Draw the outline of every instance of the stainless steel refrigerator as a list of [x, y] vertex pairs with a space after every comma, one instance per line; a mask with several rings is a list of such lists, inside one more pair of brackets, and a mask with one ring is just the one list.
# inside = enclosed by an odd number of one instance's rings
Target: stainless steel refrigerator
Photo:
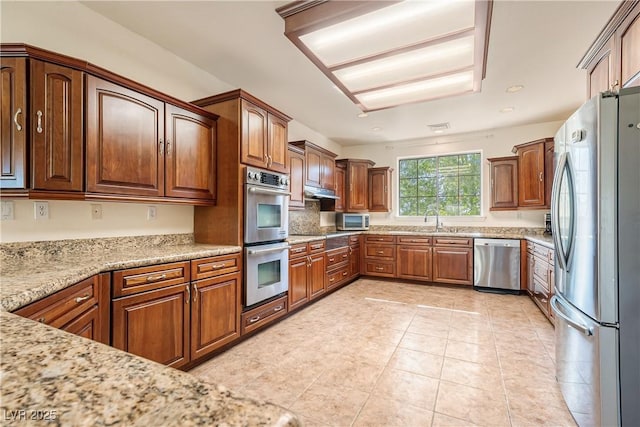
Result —
[[556, 167], [553, 185], [551, 214], [554, 243], [556, 251], [555, 274], [556, 294], [550, 302], [556, 317], [556, 377], [568, 407], [579, 425], [640, 426], [640, 88], [622, 89], [619, 94], [603, 93], [591, 99], [572, 115], [556, 134], [554, 160]]

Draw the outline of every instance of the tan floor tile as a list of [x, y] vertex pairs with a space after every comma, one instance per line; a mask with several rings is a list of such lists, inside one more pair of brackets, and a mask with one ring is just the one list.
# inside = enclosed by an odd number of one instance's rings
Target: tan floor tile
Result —
[[398, 345], [401, 348], [403, 348], [420, 351], [437, 355], [444, 356], [447, 340], [448, 339], [437, 337], [407, 332], [406, 332]]
[[386, 396], [398, 400], [404, 401], [408, 404], [419, 407], [424, 409], [433, 410], [439, 381], [436, 379], [404, 371], [392, 369], [385, 369], [371, 393], [372, 396]]
[[405, 400], [400, 400], [390, 399], [385, 396], [371, 396], [363, 408], [355, 421], [354, 426], [378, 426], [382, 427], [401, 426], [430, 426], [432, 421], [433, 413], [428, 410], [408, 405]]
[[471, 427], [477, 425], [467, 421], [463, 420], [435, 412], [433, 418], [432, 427]]
[[574, 427], [576, 424], [569, 411], [565, 408], [559, 408], [554, 406], [542, 405], [536, 402], [519, 402], [510, 400], [510, 408], [511, 422], [513, 427], [526, 426], [563, 426]]
[[358, 334], [360, 338], [377, 344], [384, 345], [394, 346], [398, 345], [404, 334], [404, 329], [401, 330], [384, 327], [380, 327], [376, 325], [372, 325], [360, 330]]
[[497, 426], [510, 426], [506, 400], [504, 394], [492, 393], [488, 393], [484, 390], [443, 381], [441, 381], [439, 387], [435, 411], [446, 415], [475, 423], [475, 424]]
[[484, 328], [477, 328], [470, 326], [471, 327], [450, 328], [448, 338], [453, 340], [460, 341], [477, 344], [494, 344], [494, 339], [493, 334], [490, 329]]
[[408, 328], [407, 327], [407, 332], [420, 334], [444, 338], [448, 337], [450, 326], [446, 323], [442, 323], [416, 316], [412, 321]]
[[353, 356], [349, 356], [345, 355], [335, 360], [334, 363], [330, 366], [317, 378], [316, 383], [331, 387], [346, 387], [366, 392], [370, 392], [385, 367], [379, 364], [374, 365]]
[[398, 348], [389, 362], [388, 367], [392, 369], [397, 369], [422, 375], [437, 379], [440, 377], [444, 357], [428, 353], [402, 348]]
[[290, 408], [294, 412], [306, 417], [335, 426], [347, 426], [351, 424], [368, 398], [370, 394], [353, 389], [330, 387], [314, 383], [302, 394]]
[[441, 380], [482, 389], [490, 392], [497, 391], [501, 393], [504, 392], [500, 370], [496, 365], [492, 365], [482, 364], [449, 358], [445, 357], [441, 376]]
[[494, 344], [476, 344], [448, 339], [445, 355], [447, 357], [478, 363], [497, 366], [498, 361]]

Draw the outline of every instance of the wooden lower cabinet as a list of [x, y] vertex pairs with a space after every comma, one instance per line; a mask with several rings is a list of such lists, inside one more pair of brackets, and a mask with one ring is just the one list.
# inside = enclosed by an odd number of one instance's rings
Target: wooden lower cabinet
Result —
[[445, 247], [433, 247], [433, 282], [468, 285], [473, 285], [473, 248]]
[[110, 277], [109, 273], [103, 273], [91, 277], [42, 299], [17, 310], [13, 313], [83, 337], [91, 339], [109, 345], [109, 307]]
[[324, 254], [325, 244], [325, 240], [292, 245], [290, 249], [288, 302], [289, 310], [293, 310], [306, 304], [313, 299], [317, 298], [325, 292], [325, 258]]
[[250, 310], [241, 314], [241, 334], [244, 335], [254, 331], [268, 324], [285, 315], [288, 311], [287, 300], [287, 296], [284, 296], [277, 299]]
[[350, 249], [349, 268], [349, 279], [353, 279], [357, 278], [360, 274], [361, 268], [361, 259], [362, 253], [360, 243], [356, 244], [350, 244], [349, 251]]
[[231, 342], [240, 336], [240, 315], [242, 279], [239, 272], [197, 281], [192, 283], [191, 328], [191, 359], [199, 358]]
[[553, 249], [531, 241], [527, 241], [527, 264], [528, 268], [527, 279], [527, 292], [532, 299], [549, 320], [553, 321], [553, 312], [551, 308], [550, 301], [555, 292], [554, 275], [554, 261], [555, 253]]
[[315, 299], [324, 293], [326, 289], [325, 286], [325, 259], [324, 254], [318, 254], [310, 255], [309, 277], [310, 299]]
[[432, 248], [424, 246], [398, 245], [397, 248], [396, 260], [397, 266], [397, 277], [399, 278], [432, 281]]
[[113, 332], [113, 347], [120, 349], [172, 367], [179, 367], [189, 362], [190, 312], [190, 284], [184, 283], [165, 288], [113, 300], [112, 304]]
[[311, 289], [309, 287], [309, 261], [308, 256], [296, 259], [291, 259], [289, 263], [289, 287], [288, 294], [289, 310], [295, 309], [309, 302]]

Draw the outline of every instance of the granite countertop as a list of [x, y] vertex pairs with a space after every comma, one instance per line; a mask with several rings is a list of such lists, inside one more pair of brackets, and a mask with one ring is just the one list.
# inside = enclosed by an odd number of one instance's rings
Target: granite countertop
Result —
[[181, 261], [241, 252], [242, 248], [238, 246], [230, 246], [199, 244], [193, 244], [144, 246], [93, 249], [85, 251], [79, 250], [54, 252], [39, 256], [30, 256], [17, 251], [14, 257], [3, 257], [0, 273], [1, 280], [0, 293], [0, 311], [12, 311], [59, 291], [93, 275], [103, 272], [135, 267]]
[[[91, 426], [104, 425], [222, 426], [227, 425], [264, 426], [301, 426], [296, 416], [275, 405], [237, 396], [224, 387], [203, 382], [188, 374], [90, 340], [5, 312], [0, 312], [1, 403], [2, 419], [10, 424], [12, 420], [19, 425], [39, 425], [50, 422], [59, 425]], [[54, 421], [30, 420], [31, 416], [42, 417], [46, 415]]]
[[554, 244], [552, 236], [548, 235], [525, 235], [524, 238], [533, 242], [536, 243], [540, 244], [547, 247], [551, 249], [554, 249]]
[[553, 242], [550, 236], [531, 234], [527, 234], [523, 232], [482, 232], [462, 231], [458, 232], [446, 231], [439, 232], [433, 231], [372, 230], [366, 231], [337, 233], [331, 233], [319, 235], [290, 235], [287, 241], [292, 244], [303, 243], [312, 241], [325, 239], [333, 236], [359, 234], [388, 235], [408, 235], [438, 237], [459, 237], [482, 238], [528, 239], [553, 248]]

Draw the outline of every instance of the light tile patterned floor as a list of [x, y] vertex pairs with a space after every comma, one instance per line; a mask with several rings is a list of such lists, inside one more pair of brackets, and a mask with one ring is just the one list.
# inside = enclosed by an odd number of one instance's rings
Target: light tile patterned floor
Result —
[[466, 288], [423, 285], [360, 279], [196, 368], [191, 373], [207, 381], [223, 384], [239, 393], [278, 404], [296, 413], [309, 426], [458, 426], [472, 425], [503, 426], [575, 425], [566, 407], [554, 378], [554, 329], [528, 297], [482, 293]]

